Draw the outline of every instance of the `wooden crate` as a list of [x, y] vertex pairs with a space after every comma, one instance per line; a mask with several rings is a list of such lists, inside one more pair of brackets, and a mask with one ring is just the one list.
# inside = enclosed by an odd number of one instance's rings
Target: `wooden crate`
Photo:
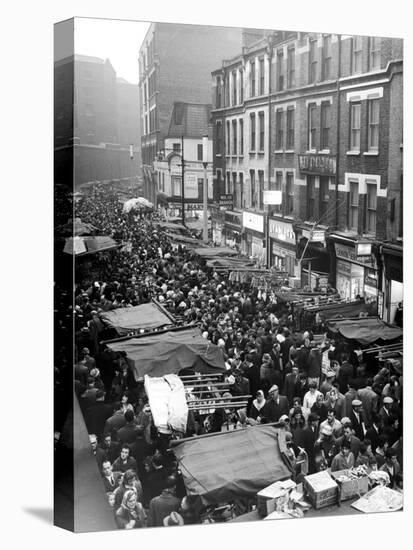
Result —
[[354, 497], [363, 495], [369, 491], [368, 477], [366, 476], [341, 482], [337, 479], [348, 473], [348, 470], [341, 470], [339, 471], [331, 472], [331, 476], [335, 479], [340, 486], [341, 490], [340, 500], [344, 501], [350, 499]]
[[326, 470], [303, 477], [303, 491], [315, 508], [317, 509], [338, 503], [338, 485]]

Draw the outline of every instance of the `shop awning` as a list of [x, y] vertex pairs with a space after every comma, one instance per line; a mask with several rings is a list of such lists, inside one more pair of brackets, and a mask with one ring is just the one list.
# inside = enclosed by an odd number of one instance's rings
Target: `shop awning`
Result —
[[185, 369], [191, 369], [201, 373], [219, 373], [225, 371], [224, 359], [221, 350], [215, 345], [201, 336], [198, 329], [191, 328], [180, 331], [160, 333], [114, 342], [109, 342], [107, 347], [117, 352], [126, 352], [129, 363], [134, 369], [136, 378], [142, 377], [146, 374], [156, 378], [170, 374], [176, 374]]
[[76, 256], [83, 256], [115, 249], [123, 245], [107, 236], [77, 236], [68, 238], [67, 237], [64, 247], [64, 252]]
[[343, 318], [356, 317], [361, 313], [372, 313], [372, 306], [360, 301], [355, 302], [329, 303], [318, 306], [312, 306], [307, 309], [307, 312], [314, 313], [318, 313], [325, 319], [333, 319], [341, 317]]
[[231, 269], [235, 270], [240, 269], [248, 269], [248, 265], [251, 270], [253, 267], [253, 262], [249, 261], [244, 258], [228, 257], [223, 256], [223, 257], [214, 258], [207, 260], [207, 266], [219, 269], [219, 268], [224, 269]]
[[206, 258], [218, 257], [227, 256], [237, 256], [238, 252], [232, 248], [226, 247], [207, 247], [203, 248], [195, 249], [194, 252], [200, 256]]
[[394, 340], [401, 337], [403, 333], [402, 329], [394, 325], [391, 325], [375, 317], [368, 317], [370, 318], [354, 319], [348, 319], [340, 321], [329, 321], [327, 324], [328, 329], [334, 333], [338, 333], [347, 339], [357, 340], [360, 344], [367, 345], [379, 340], [389, 341], [387, 340]]
[[164, 235], [172, 240], [172, 241], [177, 242], [193, 245], [199, 247], [202, 243], [197, 239], [189, 237], [176, 233], [165, 232]]
[[229, 502], [241, 497], [254, 497], [258, 491], [277, 481], [290, 478], [292, 474], [288, 460], [284, 454], [286, 449], [285, 438], [285, 429], [272, 424], [250, 427], [243, 429], [196, 437], [185, 440], [177, 440], [172, 443], [172, 450], [177, 458], [186, 488], [189, 495], [199, 495], [205, 505]]
[[165, 230], [169, 231], [171, 233], [175, 233], [187, 235], [188, 231], [186, 227], [182, 225], [177, 223], [167, 222], [158, 222], [156, 225], [160, 227]]
[[124, 336], [131, 332], [141, 329], [152, 329], [160, 327], [173, 324], [173, 318], [169, 316], [159, 307], [153, 303], [148, 303], [129, 308], [120, 308], [101, 313], [100, 318], [106, 327], [115, 329], [119, 336]]

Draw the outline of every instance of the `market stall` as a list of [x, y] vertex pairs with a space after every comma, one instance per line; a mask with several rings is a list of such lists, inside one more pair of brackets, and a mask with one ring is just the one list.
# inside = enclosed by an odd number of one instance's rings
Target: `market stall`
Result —
[[172, 442], [172, 449], [178, 461], [188, 495], [198, 495], [204, 505], [214, 505], [230, 502], [243, 497], [248, 498], [255, 497], [258, 491], [276, 481], [291, 478], [292, 468], [285, 454], [286, 450], [285, 429], [278, 424], [265, 424], [232, 431], [206, 435]]
[[190, 328], [186, 328], [179, 330], [153, 333], [149, 335], [144, 335], [131, 338], [125, 338], [106, 342], [109, 348], [116, 352], [125, 352], [129, 363], [133, 369], [136, 380], [147, 374], [154, 377], [158, 377], [179, 372], [185, 369], [189, 369], [201, 373], [213, 373], [225, 371], [224, 359], [221, 350], [215, 345], [201, 336], [198, 329]]
[[122, 243], [118, 243], [110, 237], [106, 236], [77, 236], [73, 237], [70, 237], [66, 239], [63, 252], [77, 257], [89, 255], [116, 249], [124, 245]]
[[376, 317], [368, 317], [366, 318], [361, 318], [338, 320], [332, 319], [327, 322], [327, 327], [330, 332], [334, 334], [338, 334], [343, 337], [349, 340], [355, 340], [362, 345], [368, 345], [374, 342], [380, 341], [391, 341], [401, 338], [403, 333], [402, 329], [394, 325], [389, 324]]

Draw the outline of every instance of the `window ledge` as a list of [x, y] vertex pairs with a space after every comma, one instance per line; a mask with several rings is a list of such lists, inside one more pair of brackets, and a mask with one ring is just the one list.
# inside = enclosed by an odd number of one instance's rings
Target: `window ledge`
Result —
[[308, 150], [304, 153], [307, 154], [316, 154], [317, 152], [317, 150], [315, 149], [312, 149]]
[[218, 158], [222, 158], [222, 154], [216, 154], [215, 157]]
[[284, 153], [288, 154], [292, 154], [296, 151], [293, 149], [288, 149], [284, 151], [286, 152]]
[[347, 150], [346, 155], [351, 156], [358, 156], [360, 155], [360, 151], [348, 151]]
[[238, 157], [239, 159], [243, 159], [244, 158], [244, 154], [239, 154]]
[[331, 150], [329, 149], [322, 149], [324, 150], [320, 150], [319, 153], [320, 154], [331, 154]]
[[249, 153], [251, 155], [255, 155], [256, 153], [256, 151], [254, 150], [250, 150]]
[[265, 153], [265, 151], [263, 150], [259, 150], [258, 153], [260, 155], [264, 155]]
[[275, 154], [280, 154], [284, 153], [284, 150], [282, 149], [277, 149], [279, 150], [275, 150], [274, 153]]
[[377, 151], [368, 151], [363, 153], [363, 156], [378, 156], [379, 154], [379, 152]]

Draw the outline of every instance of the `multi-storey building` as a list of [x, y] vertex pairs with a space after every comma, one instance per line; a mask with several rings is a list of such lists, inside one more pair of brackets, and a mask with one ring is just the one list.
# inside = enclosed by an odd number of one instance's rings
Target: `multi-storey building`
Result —
[[[403, 64], [402, 39], [307, 33], [275, 32], [244, 49], [239, 57], [223, 63], [221, 68], [213, 72], [214, 176], [216, 192], [234, 193], [234, 207], [242, 218], [243, 248], [248, 254], [263, 257], [265, 245], [267, 265], [277, 267], [311, 285], [331, 283], [346, 300], [361, 295], [367, 300], [383, 302], [380, 312], [390, 321], [402, 296], [401, 258], [402, 216], [402, 98]], [[257, 123], [261, 112], [264, 120], [264, 146], [270, 151], [261, 165], [259, 153], [250, 146], [257, 143]], [[256, 89], [260, 73], [255, 67], [251, 78], [251, 63], [262, 61], [267, 68], [263, 71], [264, 96], [255, 98], [248, 95], [251, 89]], [[261, 196], [266, 189], [282, 191], [281, 205], [264, 205]], [[241, 119], [244, 133], [244, 156], [233, 155], [237, 143], [234, 136]], [[243, 102], [234, 103], [234, 90], [240, 79], [240, 68], [245, 69]], [[254, 193], [259, 169], [264, 172], [258, 182], [258, 194]], [[225, 221], [221, 220], [224, 240]]]
[[156, 200], [156, 182], [153, 164], [159, 151], [164, 148], [164, 141], [168, 131], [171, 112], [174, 102], [210, 104], [210, 74], [223, 57], [235, 55], [239, 51], [241, 42], [241, 29], [218, 27], [161, 23], [152, 23], [141, 46], [139, 54], [140, 117], [141, 125], [141, 145], [144, 187], [144, 195], [152, 202]]
[[[173, 106], [168, 131], [164, 141], [164, 148], [160, 151], [154, 164], [158, 191], [162, 194], [162, 202], [166, 210], [166, 215], [171, 217], [182, 216], [182, 201], [184, 205], [186, 218], [203, 217], [203, 192], [204, 180], [203, 137], [209, 135], [209, 124], [211, 105], [175, 102]], [[208, 142], [206, 173], [208, 189], [208, 199], [212, 201], [212, 137], [210, 136]], [[184, 195], [182, 198], [182, 176], [184, 180]]]

